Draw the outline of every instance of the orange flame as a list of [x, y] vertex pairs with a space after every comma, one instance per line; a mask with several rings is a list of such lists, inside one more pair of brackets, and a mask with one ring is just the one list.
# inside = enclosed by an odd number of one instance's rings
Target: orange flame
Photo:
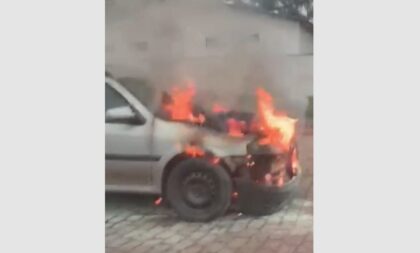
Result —
[[259, 120], [257, 124], [259, 129], [264, 135], [258, 142], [262, 145], [272, 145], [278, 147], [283, 150], [288, 151], [290, 147], [291, 141], [295, 134], [295, 128], [297, 120], [290, 118], [284, 113], [275, 111], [271, 95], [261, 88], [257, 88], [257, 108], [258, 110], [257, 115]]
[[272, 178], [271, 174], [267, 173], [264, 178], [266, 184], [271, 184], [272, 182]]
[[184, 150], [184, 152], [188, 155], [192, 157], [197, 157], [204, 156], [205, 152], [199, 147], [194, 145], [187, 145]]
[[277, 186], [281, 187], [282, 186], [284, 185], [284, 180], [285, 172], [283, 169], [280, 173], [280, 175], [277, 182]]
[[239, 121], [235, 119], [231, 118], [230, 117], [227, 121], [228, 129], [228, 134], [235, 137], [241, 137], [245, 134], [243, 134], [243, 130], [246, 126], [246, 123], [243, 121]]
[[177, 87], [173, 87], [170, 92], [171, 100], [169, 103], [163, 105], [163, 109], [167, 112], [172, 120], [189, 121], [195, 123], [200, 123], [200, 124], [204, 123], [205, 119], [204, 115], [200, 114], [197, 116], [194, 115], [192, 110], [193, 104], [193, 98], [196, 92], [193, 82], [189, 82], [186, 88]]
[[226, 112], [229, 110], [223, 106], [219, 104], [215, 103], [214, 105], [213, 103], [212, 110], [215, 113], [221, 113]]
[[280, 187], [284, 185], [284, 177], [281, 177], [278, 179], [277, 186]]
[[297, 152], [296, 147], [293, 151], [292, 156], [292, 168], [293, 174], [296, 174], [297, 172], [297, 168], [298, 170], [299, 163], [297, 155]]
[[155, 200], [154, 204], [156, 205], [160, 205], [162, 201], [162, 199], [160, 196], [159, 198]]
[[217, 164], [219, 164], [220, 160], [220, 158], [218, 157], [213, 157], [211, 161], [212, 163], [216, 165]]
[[[241, 137], [244, 136], [243, 131], [245, 129], [246, 125], [247, 124], [243, 121], [239, 121], [233, 118], [229, 118], [226, 122], [228, 129], [228, 134], [231, 136], [237, 137]], [[225, 107], [217, 103], [214, 103], [212, 109], [213, 112], [215, 113], [219, 113], [228, 112], [229, 110]]]

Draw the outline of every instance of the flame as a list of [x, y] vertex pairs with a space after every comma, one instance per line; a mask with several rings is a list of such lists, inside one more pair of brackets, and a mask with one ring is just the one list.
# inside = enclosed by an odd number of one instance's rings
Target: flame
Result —
[[216, 165], [217, 164], [219, 164], [220, 160], [220, 158], [218, 157], [213, 157], [211, 161], [212, 163]]
[[295, 134], [295, 128], [297, 120], [290, 118], [284, 113], [275, 111], [271, 95], [261, 88], [257, 88], [257, 110], [258, 121], [257, 123], [259, 131], [263, 134], [263, 137], [259, 140], [259, 144], [264, 145], [272, 145], [278, 147], [283, 150], [288, 151], [290, 147], [291, 141]]
[[284, 177], [283, 176], [279, 178], [277, 184], [278, 187], [280, 187], [284, 185]]
[[195, 96], [196, 92], [194, 84], [192, 82], [188, 82], [187, 87], [183, 88], [176, 86], [172, 88], [170, 93], [171, 101], [163, 105], [163, 109], [167, 112], [172, 120], [187, 121], [202, 124], [205, 120], [205, 116], [202, 114], [198, 114], [198, 116], [194, 116], [192, 108], [193, 108], [193, 97]]
[[[228, 118], [225, 123], [228, 129], [228, 135], [235, 137], [243, 137], [246, 131], [256, 132], [261, 135], [258, 141], [259, 145], [269, 145], [277, 148], [287, 153], [292, 147], [296, 132], [296, 126], [297, 120], [292, 118], [288, 117], [286, 113], [275, 109], [272, 96], [268, 92], [261, 88], [257, 88], [256, 92], [257, 106], [257, 112], [255, 120], [249, 125], [244, 121], [238, 120], [234, 118]], [[195, 86], [193, 82], [188, 82], [184, 88], [174, 86], [170, 92], [169, 101], [161, 105], [172, 120], [185, 121], [202, 124], [206, 121], [204, 114], [198, 114], [193, 112], [193, 99], [196, 94]], [[201, 148], [191, 143], [182, 148], [186, 155], [193, 157], [201, 157], [205, 155], [205, 151]], [[267, 174], [263, 179], [266, 183], [281, 186], [285, 183], [284, 173], [280, 178]], [[291, 154], [292, 173], [296, 175], [298, 167], [298, 159], [295, 147]], [[229, 110], [218, 103], [214, 103], [211, 110], [215, 113], [219, 113], [228, 112]], [[246, 167], [252, 167], [256, 163], [247, 155]], [[218, 164], [221, 160], [216, 157], [208, 161], [214, 164]]]
[[215, 103], [216, 104], [213, 104], [212, 108], [212, 112], [217, 113], [221, 113], [228, 112], [229, 110], [223, 106], [219, 104]]
[[264, 178], [265, 179], [265, 183], [267, 184], [271, 184], [272, 180], [272, 178], [271, 174], [267, 173]]
[[297, 172], [297, 168], [298, 170], [299, 163], [297, 155], [297, 152], [296, 147], [293, 151], [292, 156], [292, 168], [293, 174], [296, 174]]
[[[231, 136], [238, 137], [240, 137], [244, 136], [243, 130], [246, 128], [246, 124], [244, 121], [240, 121], [233, 118], [230, 118], [226, 120], [226, 122], [228, 129], [228, 134]], [[217, 103], [214, 103], [212, 107], [212, 112], [217, 113], [222, 113], [230, 111], [225, 107]]]
[[160, 205], [162, 201], [162, 197], [159, 197], [159, 198], [155, 200], [154, 204], [156, 205]]
[[184, 152], [188, 155], [192, 157], [197, 157], [204, 156], [205, 152], [199, 147], [194, 145], [188, 145], [184, 148]]
[[284, 180], [285, 172], [283, 169], [280, 173], [280, 175], [277, 182], [277, 186], [280, 187], [284, 185]]
[[227, 121], [228, 131], [229, 136], [240, 137], [244, 136], [243, 131], [243, 130], [246, 126], [246, 123], [243, 121], [239, 121], [233, 118], [229, 118]]

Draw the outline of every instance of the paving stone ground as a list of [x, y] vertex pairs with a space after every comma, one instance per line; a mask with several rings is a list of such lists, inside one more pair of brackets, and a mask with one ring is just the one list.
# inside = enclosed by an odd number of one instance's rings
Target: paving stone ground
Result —
[[298, 196], [287, 206], [282, 210], [272, 215], [260, 217], [251, 217], [232, 212], [209, 223], [190, 223], [179, 220], [171, 209], [153, 205], [155, 197], [151, 196], [120, 194], [106, 194], [106, 253], [158, 253], [162, 252], [205, 253], [217, 252], [222, 253], [312, 253], [313, 249], [313, 139], [311, 135], [301, 136], [299, 145], [300, 153], [300, 162], [304, 169]]

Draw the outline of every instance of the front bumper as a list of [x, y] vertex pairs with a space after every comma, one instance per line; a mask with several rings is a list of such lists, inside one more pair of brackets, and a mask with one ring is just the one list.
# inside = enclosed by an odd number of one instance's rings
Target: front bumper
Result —
[[237, 201], [240, 211], [245, 214], [250, 215], [268, 215], [280, 210], [291, 200], [292, 200], [297, 193], [299, 188], [298, 186], [302, 173], [302, 168], [298, 167], [296, 175], [290, 180], [281, 186], [263, 185], [265, 184], [256, 183], [249, 179], [239, 178], [235, 178], [234, 181], [238, 194]]

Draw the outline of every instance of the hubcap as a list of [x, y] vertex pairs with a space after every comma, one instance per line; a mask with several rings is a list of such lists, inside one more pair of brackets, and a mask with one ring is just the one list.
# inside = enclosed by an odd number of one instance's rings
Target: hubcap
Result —
[[183, 182], [183, 192], [184, 198], [189, 205], [195, 207], [201, 207], [208, 206], [212, 201], [215, 195], [215, 184], [213, 179], [208, 175], [199, 171], [198, 173], [194, 173], [187, 177]]

